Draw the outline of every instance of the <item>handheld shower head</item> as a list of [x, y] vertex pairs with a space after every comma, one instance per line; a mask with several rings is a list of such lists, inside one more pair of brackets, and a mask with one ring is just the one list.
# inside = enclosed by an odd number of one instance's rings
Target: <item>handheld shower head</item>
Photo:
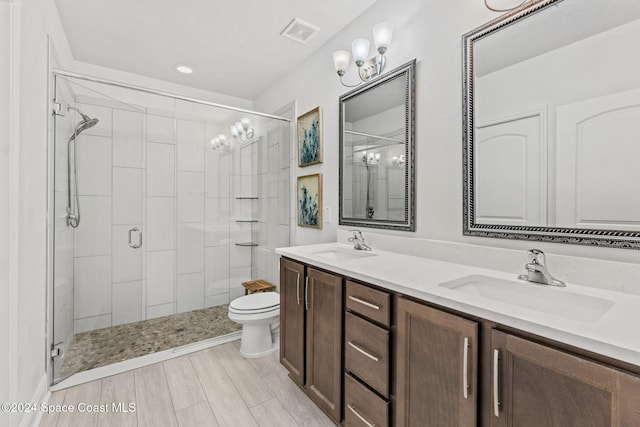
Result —
[[85, 130], [95, 126], [99, 121], [97, 118], [91, 118], [85, 114], [79, 109], [76, 107], [68, 105], [66, 110], [74, 110], [78, 112], [81, 116], [81, 120], [76, 126], [73, 133], [72, 138], [75, 139], [76, 135], [78, 135]]

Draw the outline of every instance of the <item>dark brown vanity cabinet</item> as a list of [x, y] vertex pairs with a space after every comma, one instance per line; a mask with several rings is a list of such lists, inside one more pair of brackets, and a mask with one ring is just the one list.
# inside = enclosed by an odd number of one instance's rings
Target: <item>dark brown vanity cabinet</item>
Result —
[[302, 386], [310, 397], [329, 415], [339, 423], [341, 419], [342, 384], [342, 277], [312, 268], [284, 258], [280, 262], [281, 326], [280, 361], [289, 372], [292, 379]]
[[536, 427], [542, 426], [555, 427], [625, 427], [640, 426], [640, 378], [607, 366], [494, 329], [491, 338], [492, 349], [491, 368], [492, 385], [491, 408], [492, 413], [491, 426]]
[[396, 390], [395, 426], [432, 427], [475, 427], [478, 401], [478, 327], [477, 323], [405, 298], [401, 297], [397, 299]]
[[300, 385], [304, 387], [305, 359], [305, 337], [306, 315], [304, 294], [305, 280], [305, 265], [282, 258], [280, 262], [280, 313], [281, 318], [280, 331], [280, 362], [289, 372], [289, 376]]
[[470, 319], [403, 296], [282, 258], [281, 263], [281, 362], [288, 370], [292, 379], [337, 423], [343, 422], [345, 426], [452, 427], [640, 427], [640, 368], [595, 355], [586, 351], [477, 318]]
[[374, 425], [380, 427], [389, 426], [389, 415], [391, 392], [390, 379], [391, 363], [391, 294], [362, 284], [347, 280], [345, 296], [345, 329], [344, 348], [345, 368], [344, 423], [345, 427]]

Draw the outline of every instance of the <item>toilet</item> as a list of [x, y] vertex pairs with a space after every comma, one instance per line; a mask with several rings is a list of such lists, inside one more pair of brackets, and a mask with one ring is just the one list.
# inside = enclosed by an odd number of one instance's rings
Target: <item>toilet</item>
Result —
[[275, 292], [259, 292], [237, 298], [230, 303], [228, 311], [229, 319], [242, 325], [242, 329], [240, 353], [244, 358], [255, 358], [267, 355], [279, 348], [280, 305], [280, 295]]

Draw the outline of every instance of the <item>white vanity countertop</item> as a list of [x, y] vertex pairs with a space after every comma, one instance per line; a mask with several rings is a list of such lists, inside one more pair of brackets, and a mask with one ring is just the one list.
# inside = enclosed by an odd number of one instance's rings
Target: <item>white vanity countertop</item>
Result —
[[592, 322], [578, 321], [498, 301], [443, 287], [439, 284], [472, 275], [481, 275], [504, 280], [517, 281], [517, 277], [509, 273], [373, 249], [373, 256], [354, 259], [342, 258], [330, 259], [316, 254], [333, 249], [355, 251], [351, 245], [335, 243], [281, 248], [275, 249], [278, 254], [296, 260], [393, 291], [542, 336], [619, 360], [640, 366], [640, 296], [568, 283], [566, 288], [548, 287], [522, 282], [524, 286], [543, 288], [554, 288], [542, 292], [569, 292], [606, 299], [615, 303], [602, 317]]

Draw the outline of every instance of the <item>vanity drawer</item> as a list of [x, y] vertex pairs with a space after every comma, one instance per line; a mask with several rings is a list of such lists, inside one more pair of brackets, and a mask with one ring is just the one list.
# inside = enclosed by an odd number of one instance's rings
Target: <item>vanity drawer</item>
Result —
[[358, 313], [374, 321], [382, 324], [386, 326], [390, 326], [390, 313], [391, 297], [390, 293], [374, 289], [351, 281], [346, 281], [346, 308], [351, 311]]
[[344, 417], [344, 427], [361, 427], [371, 425], [378, 427], [387, 427], [389, 424], [389, 403], [361, 384], [348, 374], [345, 374]]
[[389, 397], [389, 344], [390, 332], [351, 313], [345, 313], [345, 370], [353, 374], [362, 380], [385, 397]]

